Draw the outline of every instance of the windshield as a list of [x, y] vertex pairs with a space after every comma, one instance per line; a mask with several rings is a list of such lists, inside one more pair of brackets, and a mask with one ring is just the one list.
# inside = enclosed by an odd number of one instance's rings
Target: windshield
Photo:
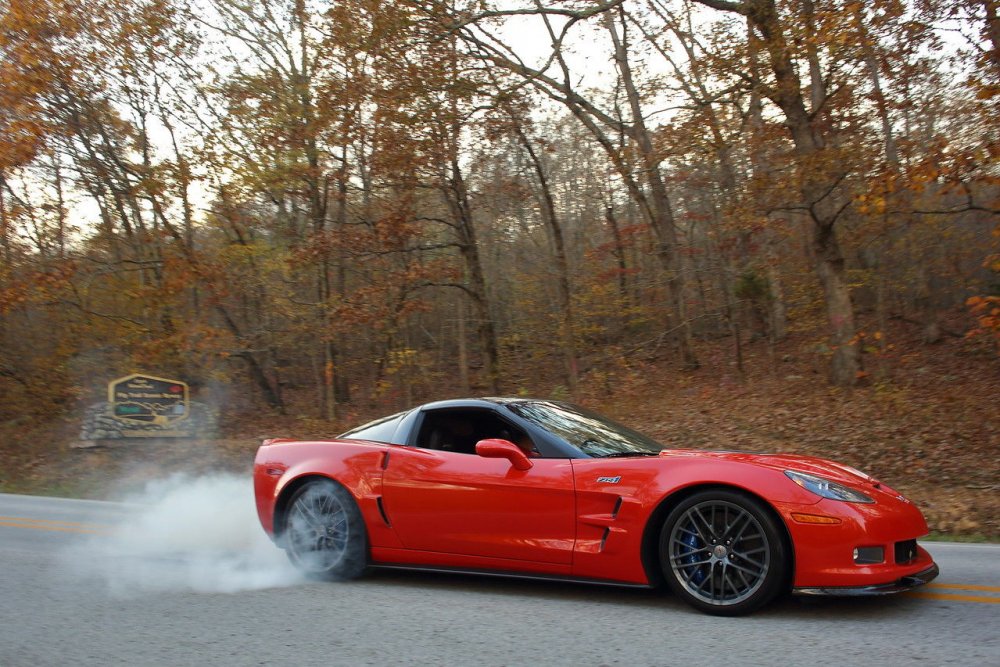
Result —
[[508, 408], [517, 415], [560, 437], [586, 454], [593, 457], [644, 455], [656, 455], [665, 447], [650, 438], [591, 411], [566, 404], [540, 401], [508, 404]]

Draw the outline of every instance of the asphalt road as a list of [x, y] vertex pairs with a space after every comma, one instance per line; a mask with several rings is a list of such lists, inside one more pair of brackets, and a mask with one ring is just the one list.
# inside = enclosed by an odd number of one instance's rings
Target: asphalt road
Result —
[[[880, 599], [786, 599], [746, 619], [721, 619], [701, 615], [666, 594], [653, 591], [488, 578], [382, 571], [356, 582], [337, 584], [303, 582], [287, 567], [278, 551], [259, 539], [250, 511], [204, 519], [213, 512], [188, 499], [153, 508], [86, 501], [0, 495], [0, 666], [89, 665], [626, 665], [947, 665], [1000, 666], [1000, 545], [928, 543], [943, 572], [938, 581], [920, 592]], [[247, 499], [235, 493], [237, 505]]]

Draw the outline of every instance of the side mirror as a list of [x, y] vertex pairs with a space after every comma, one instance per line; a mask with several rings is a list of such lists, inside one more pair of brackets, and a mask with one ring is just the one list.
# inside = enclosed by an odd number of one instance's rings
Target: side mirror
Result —
[[476, 445], [476, 453], [480, 456], [486, 458], [504, 458], [508, 459], [513, 467], [518, 470], [524, 471], [532, 468], [532, 463], [521, 449], [516, 445], [509, 441], [501, 439], [486, 439], [479, 441]]

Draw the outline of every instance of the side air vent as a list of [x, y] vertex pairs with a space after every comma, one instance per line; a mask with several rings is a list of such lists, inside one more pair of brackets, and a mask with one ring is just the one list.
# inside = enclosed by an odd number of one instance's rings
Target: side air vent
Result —
[[616, 518], [618, 513], [619, 512], [623, 502], [623, 497], [619, 496], [614, 506], [613, 510], [611, 514], [612, 518]]
[[387, 469], [389, 463], [390, 455], [390, 451], [385, 451], [382, 458], [381, 467], [383, 470]]
[[383, 520], [387, 527], [391, 527], [391, 523], [385, 511], [383, 504], [382, 498], [380, 495], [376, 500], [378, 509], [381, 516]]
[[610, 528], [605, 528], [600, 545], [600, 551], [603, 552], [607, 540], [610, 533]]

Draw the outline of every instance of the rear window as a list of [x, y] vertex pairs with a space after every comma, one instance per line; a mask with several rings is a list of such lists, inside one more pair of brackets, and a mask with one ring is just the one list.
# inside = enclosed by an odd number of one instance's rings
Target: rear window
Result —
[[354, 439], [390, 443], [397, 427], [402, 418], [406, 413], [402, 412], [381, 419], [370, 422], [349, 431], [339, 436], [341, 439]]

